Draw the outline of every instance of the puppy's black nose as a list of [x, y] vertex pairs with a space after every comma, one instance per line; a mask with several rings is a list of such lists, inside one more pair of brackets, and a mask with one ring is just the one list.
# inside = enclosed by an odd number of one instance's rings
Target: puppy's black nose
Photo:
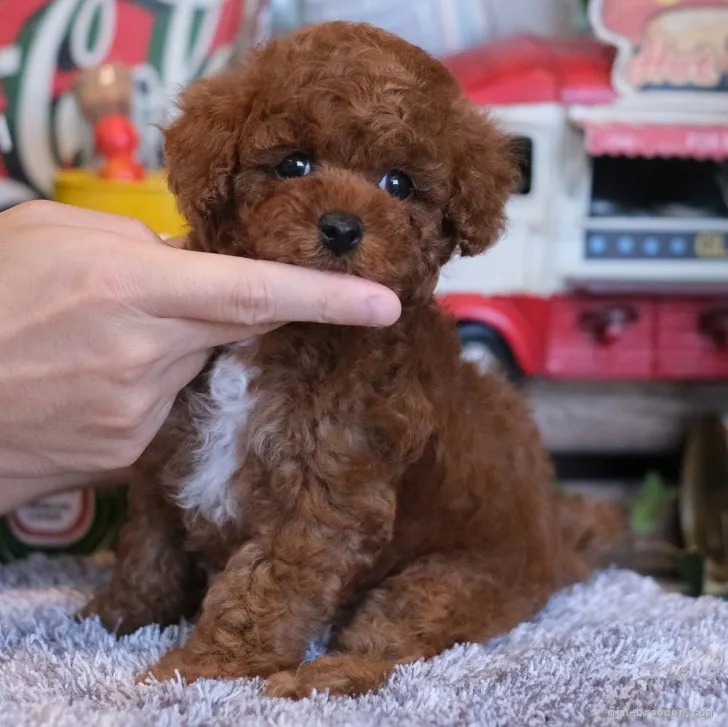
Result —
[[331, 212], [323, 215], [318, 222], [319, 234], [322, 244], [338, 256], [352, 251], [360, 242], [363, 235], [363, 225], [361, 219], [355, 215], [343, 212]]

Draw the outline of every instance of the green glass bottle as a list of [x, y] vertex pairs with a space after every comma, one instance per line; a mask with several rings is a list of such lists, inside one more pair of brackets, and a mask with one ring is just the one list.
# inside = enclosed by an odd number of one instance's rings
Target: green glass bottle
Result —
[[9, 562], [23, 558], [34, 552], [52, 554], [65, 553], [87, 555], [113, 547], [119, 530], [126, 517], [126, 485], [106, 488], [84, 488], [53, 495], [21, 508], [0, 520], [0, 562]]

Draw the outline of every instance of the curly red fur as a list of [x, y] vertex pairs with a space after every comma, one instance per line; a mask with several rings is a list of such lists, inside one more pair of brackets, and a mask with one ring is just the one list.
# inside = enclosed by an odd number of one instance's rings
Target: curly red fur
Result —
[[[208, 368], [181, 396], [165, 426], [140, 462], [131, 489], [131, 516], [122, 536], [112, 585], [83, 611], [99, 614], [105, 626], [124, 634], [150, 622], [169, 624], [195, 609], [201, 596], [200, 563], [211, 577], [196, 626], [187, 643], [166, 655], [150, 672], [158, 677], [268, 677], [268, 693], [301, 698], [315, 689], [354, 694], [376, 689], [396, 665], [431, 656], [460, 641], [481, 641], [500, 634], [537, 613], [555, 589], [585, 575], [589, 523], [568, 516], [569, 506], [554, 489], [552, 469], [522, 398], [504, 379], [480, 375], [460, 358], [456, 329], [438, 308], [433, 295], [440, 267], [455, 254], [480, 254], [498, 239], [504, 225], [504, 206], [516, 180], [506, 138], [462, 94], [444, 67], [424, 52], [383, 31], [361, 24], [331, 23], [308, 28], [257, 49], [242, 65], [194, 84], [181, 98], [181, 114], [165, 133], [170, 186], [191, 225], [191, 248], [350, 273], [383, 283], [397, 292], [404, 308], [399, 322], [386, 330], [292, 323], [251, 343], [219, 352]], [[216, 415], [208, 407], [214, 372], [235, 365], [247, 384], [229, 481], [214, 483], [231, 499], [214, 512], [191, 506], [183, 491], [210, 442], [199, 432], [200, 417]], [[365, 226], [364, 240], [351, 255], [335, 257], [320, 244], [316, 224], [321, 215], [338, 209], [357, 214]], [[315, 171], [304, 178], [280, 180], [272, 170], [286, 155], [301, 150], [315, 158]], [[417, 190], [411, 201], [391, 197], [376, 184], [390, 168], [407, 171]], [[301, 664], [308, 641], [333, 627], [329, 655]]]

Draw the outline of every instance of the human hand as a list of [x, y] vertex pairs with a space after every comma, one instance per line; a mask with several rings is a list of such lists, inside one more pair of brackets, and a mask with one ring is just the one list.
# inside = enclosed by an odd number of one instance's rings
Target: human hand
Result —
[[399, 317], [400, 305], [394, 293], [368, 281], [279, 264], [186, 251], [166, 244], [136, 220], [48, 202], [30, 202], [0, 213], [0, 482], [41, 482], [36, 489], [52, 489], [58, 481], [66, 486], [127, 467], [138, 458], [165, 420], [178, 392], [201, 370], [214, 346], [244, 339], [295, 320], [357, 325], [390, 325]]

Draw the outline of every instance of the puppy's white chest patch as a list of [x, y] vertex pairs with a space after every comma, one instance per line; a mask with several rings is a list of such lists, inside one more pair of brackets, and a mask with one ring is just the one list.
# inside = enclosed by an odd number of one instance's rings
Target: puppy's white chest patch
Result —
[[242, 464], [241, 441], [253, 403], [249, 388], [253, 373], [233, 352], [226, 352], [219, 356], [209, 374], [209, 389], [206, 395], [198, 397], [191, 402], [190, 412], [198, 434], [197, 444], [191, 455], [193, 463], [193, 472], [180, 483], [177, 501], [182, 508], [197, 512], [218, 525], [237, 519], [240, 515], [238, 502], [229, 481]]

